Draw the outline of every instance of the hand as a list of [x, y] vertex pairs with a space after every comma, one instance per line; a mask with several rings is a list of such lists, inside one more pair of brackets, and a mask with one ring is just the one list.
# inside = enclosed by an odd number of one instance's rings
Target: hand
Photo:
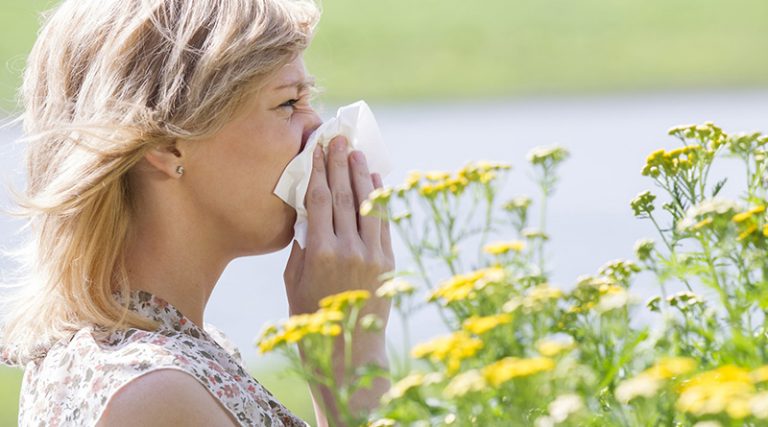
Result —
[[347, 156], [347, 141], [342, 137], [336, 137], [331, 142], [327, 161], [320, 146], [316, 146], [306, 199], [308, 218], [308, 232], [304, 251], [295, 241], [284, 274], [284, 278], [291, 315], [317, 311], [319, 300], [326, 296], [349, 290], [361, 289], [370, 291], [372, 295], [362, 312], [376, 314], [386, 323], [388, 319], [390, 304], [388, 300], [375, 297], [375, 291], [380, 285], [379, 275], [394, 269], [394, 260], [388, 221], [372, 216], [363, 217], [359, 215], [359, 207], [373, 189], [382, 187], [381, 177], [377, 174], [370, 175], [364, 154], [356, 150]]

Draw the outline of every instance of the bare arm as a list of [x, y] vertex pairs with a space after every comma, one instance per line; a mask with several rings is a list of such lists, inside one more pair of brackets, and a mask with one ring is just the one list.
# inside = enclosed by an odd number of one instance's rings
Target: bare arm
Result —
[[[372, 295], [380, 285], [379, 275], [394, 269], [394, 259], [388, 222], [374, 216], [359, 216], [359, 207], [373, 189], [382, 186], [380, 177], [370, 174], [364, 156], [359, 151], [347, 156], [346, 141], [339, 137], [332, 140], [327, 160], [320, 149], [314, 153], [312, 174], [307, 193], [308, 228], [306, 249], [302, 250], [295, 242], [284, 275], [289, 305], [292, 314], [313, 312], [318, 309], [318, 302], [325, 296], [351, 290], [368, 290]], [[388, 369], [388, 361], [385, 350], [384, 332], [371, 333], [363, 331], [354, 331], [351, 363], [356, 367], [372, 363]], [[331, 391], [315, 385], [311, 385], [318, 426], [340, 426], [336, 402]], [[370, 390], [361, 390], [351, 397], [350, 409], [363, 411], [375, 408], [381, 395], [388, 389], [388, 380], [378, 377]], [[390, 301], [372, 296], [365, 306], [362, 314], [375, 314], [386, 323], [389, 317]], [[342, 380], [345, 356], [342, 339], [338, 339], [333, 356], [334, 371], [337, 383]]]
[[141, 427], [180, 426], [201, 427], [205, 426], [226, 427], [234, 427], [240, 425], [207, 389], [189, 374], [175, 369], [163, 369], [148, 373], [133, 380], [118, 391], [110, 400], [97, 425], [101, 427]]
[[[373, 363], [388, 370], [389, 364], [386, 353], [383, 333], [376, 334], [358, 331], [353, 338], [352, 359], [353, 369], [362, 366]], [[341, 425], [335, 404], [333, 393], [325, 387], [313, 386], [311, 390], [312, 398], [318, 427], [337, 426]], [[367, 413], [374, 409], [378, 406], [380, 398], [389, 388], [389, 380], [379, 377], [374, 380], [372, 387], [358, 390], [350, 399], [350, 410], [355, 413], [360, 412]], [[336, 343], [336, 347], [334, 352], [335, 382], [340, 385], [344, 379], [344, 343], [340, 338]]]

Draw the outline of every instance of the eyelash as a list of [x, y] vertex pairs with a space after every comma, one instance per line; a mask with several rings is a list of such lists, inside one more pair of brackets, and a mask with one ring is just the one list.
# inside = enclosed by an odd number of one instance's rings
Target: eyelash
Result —
[[289, 108], [294, 109], [296, 108], [296, 104], [301, 100], [298, 99], [291, 99], [287, 101], [280, 105], [281, 108]]

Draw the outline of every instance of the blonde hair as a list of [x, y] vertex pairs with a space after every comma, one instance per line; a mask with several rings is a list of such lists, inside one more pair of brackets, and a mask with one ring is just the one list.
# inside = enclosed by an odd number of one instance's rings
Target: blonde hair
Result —
[[305, 49], [321, 12], [312, 0], [65, 0], [49, 14], [29, 57], [22, 88], [24, 133], [27, 146], [27, 191], [14, 194], [19, 208], [16, 214], [26, 218], [31, 239], [16, 255], [21, 265], [12, 286], [16, 292], [5, 297], [1, 339], [6, 347], [2, 356], [6, 363], [24, 364], [42, 356], [52, 344], [91, 323], [113, 329], [128, 327], [154, 329], [156, 324], [128, 310], [112, 293], [130, 291], [122, 255], [134, 207], [127, 173], [151, 148], [183, 138], [194, 139], [209, 135], [224, 124], [263, 81]]

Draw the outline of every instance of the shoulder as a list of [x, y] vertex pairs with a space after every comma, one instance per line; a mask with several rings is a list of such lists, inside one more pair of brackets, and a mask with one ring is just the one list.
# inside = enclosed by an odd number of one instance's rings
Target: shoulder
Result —
[[97, 426], [121, 427], [126, 426], [163, 426], [172, 425], [197, 426], [215, 426], [230, 427], [239, 425], [226, 409], [219, 402], [198, 380], [191, 375], [178, 369], [158, 369], [140, 376], [127, 383], [110, 398]]

